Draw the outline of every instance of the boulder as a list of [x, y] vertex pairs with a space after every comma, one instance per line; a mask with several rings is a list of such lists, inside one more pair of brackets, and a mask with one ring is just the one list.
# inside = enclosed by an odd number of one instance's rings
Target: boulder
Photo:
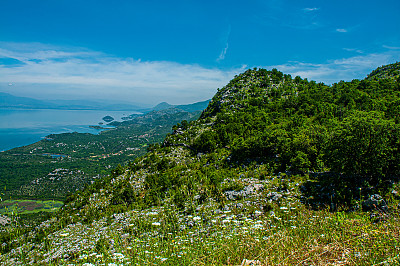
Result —
[[283, 195], [277, 192], [271, 192], [267, 194], [267, 196], [271, 201], [275, 201], [279, 200], [282, 196]]
[[242, 191], [238, 192], [236, 191], [227, 191], [224, 193], [227, 199], [230, 200], [235, 200], [241, 197], [242, 195]]
[[378, 194], [373, 194], [375, 195], [372, 195], [366, 200], [362, 203], [362, 207], [364, 211], [377, 210], [385, 212], [388, 210], [388, 207], [384, 199]]

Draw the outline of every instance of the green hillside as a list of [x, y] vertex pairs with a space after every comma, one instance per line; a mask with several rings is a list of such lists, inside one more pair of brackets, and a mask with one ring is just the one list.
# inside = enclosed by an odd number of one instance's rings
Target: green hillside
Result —
[[391, 76], [399, 70], [399, 64], [378, 69], [366, 79], [337, 83], [330, 86], [298, 77], [294, 78], [277, 70], [253, 69], [236, 76], [224, 87], [220, 88], [198, 120], [179, 122], [160, 144], [151, 145], [145, 155], [134, 160], [125, 167], [116, 167], [110, 175], [69, 196], [60, 211], [52, 218], [33, 228], [9, 227], [2, 236], [3, 242], [0, 260], [34, 264], [76, 264], [193, 265], [393, 265], [400, 262], [399, 186], [400, 164], [400, 80]]
[[400, 75], [400, 62], [397, 62], [392, 64], [386, 65], [379, 67], [370, 73], [367, 77], [368, 80], [384, 78], [398, 79]]
[[[173, 125], [183, 120], [192, 120], [198, 118], [201, 112], [185, 112], [181, 110], [172, 109], [151, 112], [143, 115], [135, 115], [130, 119], [123, 122], [113, 122], [114, 128], [99, 132], [98, 135], [78, 133], [53, 134], [48, 136], [43, 140], [29, 145], [0, 153], [0, 186], [3, 190], [3, 198], [24, 199], [51, 199], [64, 200], [67, 194], [75, 192], [98, 179], [107, 176], [111, 170], [120, 164], [125, 165], [134, 159], [145, 154], [149, 145], [160, 142], [165, 138], [166, 134], [170, 133]], [[102, 129], [101, 125], [96, 127]]]

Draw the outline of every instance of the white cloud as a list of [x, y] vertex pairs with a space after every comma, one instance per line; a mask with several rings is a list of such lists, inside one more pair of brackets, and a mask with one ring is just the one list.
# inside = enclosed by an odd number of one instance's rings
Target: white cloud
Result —
[[335, 30], [337, 31], [335, 32], [346, 33], [348, 32], [348, 30], [342, 28], [339, 28]]
[[384, 45], [381, 47], [391, 50], [400, 50], [400, 47], [391, 46], [385, 45]]
[[[175, 62], [159, 61], [144, 61], [127, 58], [117, 58], [102, 53], [72, 48], [54, 47], [36, 44], [29, 46], [29, 44], [15, 45], [0, 43], [0, 57], [14, 58], [24, 63], [17, 67], [9, 67], [0, 64], [0, 90], [7, 90], [7, 84], [14, 83], [12, 91], [8, 87], [8, 92], [31, 97], [44, 98], [67, 97], [65, 98], [84, 97], [107, 98], [154, 104], [164, 100], [173, 104], [188, 103], [208, 99], [213, 96], [217, 88], [225, 85], [234, 75], [240, 73], [242, 69], [223, 70], [215, 68], [208, 68], [193, 64], [180, 64]], [[224, 57], [227, 47], [220, 56]]]
[[318, 64], [302, 62], [291, 62], [286, 64], [271, 66], [268, 68], [272, 68], [274, 67], [283, 72], [291, 74], [293, 76], [298, 76], [319, 82], [323, 82], [327, 84], [332, 84], [341, 80], [350, 81], [353, 79], [360, 79], [364, 78], [374, 69], [383, 65], [395, 62], [400, 56], [400, 51], [391, 51], [392, 52], [366, 54], [352, 57], [333, 60], [323, 63]]
[[[8, 92], [18, 96], [24, 96], [44, 99], [57, 98], [77, 98], [122, 100], [140, 103], [155, 104], [164, 101], [174, 104], [190, 103], [211, 98], [219, 87], [223, 87], [237, 74], [243, 72], [246, 67], [224, 70], [216, 68], [208, 68], [194, 64], [182, 64], [174, 62], [137, 60], [130, 58], [119, 58], [100, 53], [77, 48], [54, 47], [36, 44], [31, 46], [27, 44], [15, 45], [0, 43], [0, 57], [17, 59], [23, 63], [12, 67], [0, 63], [0, 91]], [[365, 53], [355, 56], [327, 61], [323, 63], [303, 62], [291, 62], [279, 65], [263, 66], [268, 69], [276, 68], [285, 73], [315, 81], [330, 84], [343, 80], [349, 81], [355, 78], [363, 78], [374, 69], [379, 66], [397, 61], [400, 57], [400, 49], [388, 49], [381, 53]], [[225, 57], [227, 45], [220, 57]]]
[[231, 25], [229, 25], [228, 29], [224, 34], [222, 38], [222, 41], [225, 45], [216, 61], [218, 62], [224, 60], [228, 49], [229, 47], [229, 42], [228, 44], [230, 34], [231, 32]]
[[312, 7], [314, 8], [303, 8], [302, 10], [306, 12], [310, 12], [317, 11], [321, 8]]
[[17, 59], [23, 61], [35, 59], [35, 60], [60, 59], [82, 57], [98, 56], [102, 55], [101, 53], [87, 50], [87, 49], [79, 47], [57, 47], [57, 46], [38, 43], [24, 43], [4, 42], [0, 42], [0, 57], [9, 57]]
[[218, 58], [217, 57], [217, 61], [220, 61], [225, 59], [225, 56], [227, 52], [229, 45], [227, 41], [225, 48], [221, 51], [221, 52]]
[[363, 51], [359, 49], [349, 48], [343, 48], [343, 50], [350, 52], [355, 52], [361, 54], [365, 53]]

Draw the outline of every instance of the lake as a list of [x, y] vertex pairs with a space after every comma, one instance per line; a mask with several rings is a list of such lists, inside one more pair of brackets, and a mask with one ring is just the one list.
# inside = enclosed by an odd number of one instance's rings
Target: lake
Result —
[[65, 110], [43, 109], [0, 109], [0, 151], [8, 150], [17, 147], [28, 145], [43, 139], [45, 136], [56, 133], [64, 133], [73, 132], [99, 134], [100, 130], [90, 128], [89, 125], [99, 125], [100, 122], [106, 123], [101, 119], [108, 115], [113, 117], [117, 121], [122, 121], [121, 118], [133, 114], [138, 114], [138, 112], [132, 111], [114, 111], [92, 110]]

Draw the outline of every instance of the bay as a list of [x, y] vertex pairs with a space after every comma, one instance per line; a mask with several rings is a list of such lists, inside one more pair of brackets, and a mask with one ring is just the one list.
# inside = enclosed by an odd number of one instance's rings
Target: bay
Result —
[[106, 116], [112, 116], [117, 121], [122, 121], [122, 117], [128, 116], [132, 114], [138, 114], [138, 112], [132, 111], [116, 111], [94, 110], [65, 110], [43, 109], [0, 109], [0, 151], [5, 151], [17, 147], [28, 145], [38, 141], [51, 134], [55, 134], [73, 132], [98, 134], [100, 130], [94, 129], [89, 127], [90, 125], [95, 126], [101, 123], [108, 124], [101, 119]]

